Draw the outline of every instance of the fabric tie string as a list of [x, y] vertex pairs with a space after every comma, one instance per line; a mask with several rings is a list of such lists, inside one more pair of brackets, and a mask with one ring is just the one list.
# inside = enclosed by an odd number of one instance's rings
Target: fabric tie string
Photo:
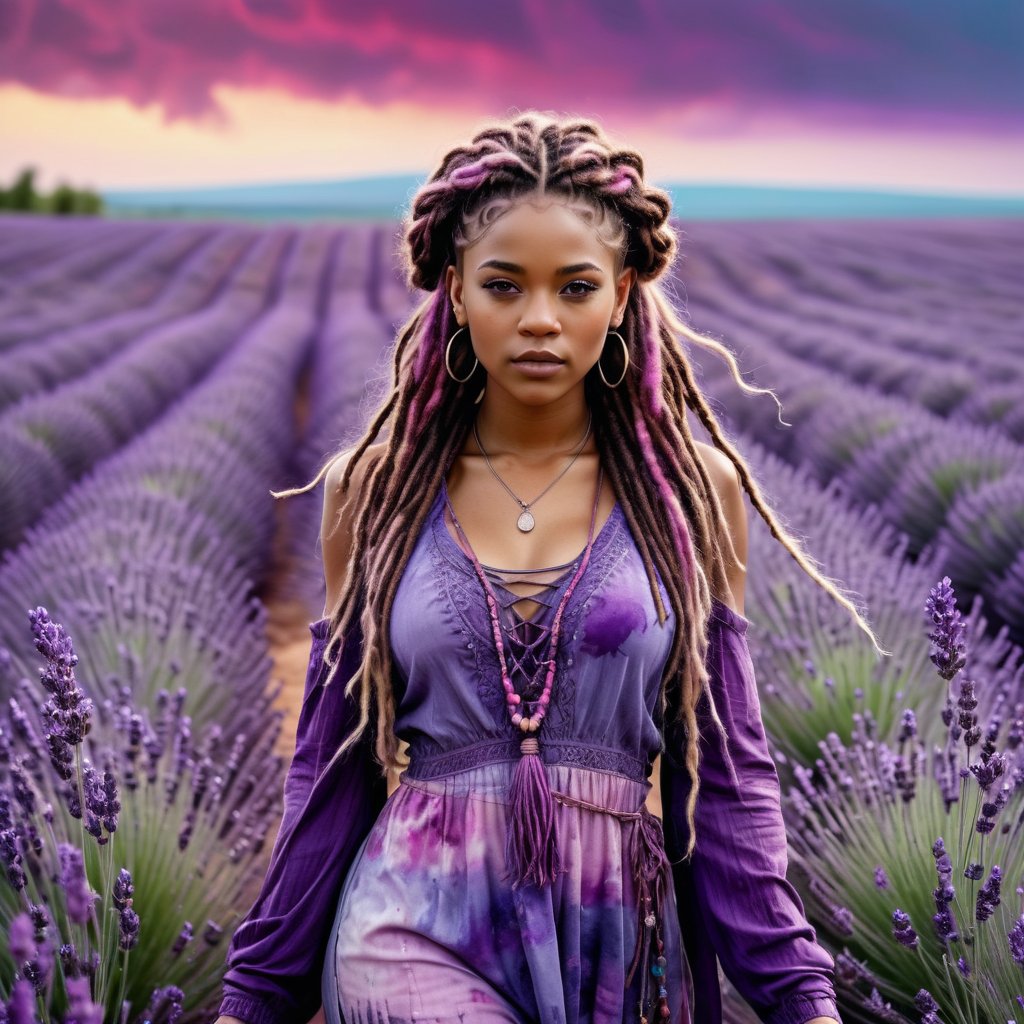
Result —
[[[551, 790], [552, 798], [565, 806], [575, 806], [611, 815], [625, 821], [638, 821], [638, 826], [633, 832], [630, 859], [633, 876], [636, 882], [638, 908], [637, 937], [625, 985], [629, 986], [640, 964], [648, 958], [652, 933], [659, 946], [659, 955], [651, 966], [650, 974], [645, 970], [641, 996], [641, 1006], [646, 1002], [651, 975], [659, 978], [659, 996], [663, 989], [665, 958], [661, 955], [660, 924], [666, 896], [670, 866], [664, 847], [663, 830], [659, 820], [644, 804], [639, 811], [619, 811], [573, 797], [556, 790]], [[659, 1000], [662, 1009], [668, 1009], [663, 995]]]

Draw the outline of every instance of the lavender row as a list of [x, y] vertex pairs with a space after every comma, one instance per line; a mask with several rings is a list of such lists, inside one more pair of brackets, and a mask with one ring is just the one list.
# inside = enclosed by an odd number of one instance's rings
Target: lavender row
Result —
[[122, 247], [134, 239], [152, 234], [153, 224], [144, 222], [114, 222], [53, 216], [27, 217], [7, 214], [0, 217], [0, 265], [2, 288], [0, 295], [16, 294], [18, 285], [38, 271], [38, 266], [85, 252], [98, 242], [105, 244], [118, 238]]
[[[263, 693], [269, 667], [264, 633], [265, 615], [254, 591], [267, 572], [275, 526], [270, 488], [280, 478], [294, 445], [293, 392], [315, 323], [320, 275], [329, 239], [316, 232], [285, 238], [289, 251], [279, 271], [272, 306], [249, 327], [209, 377], [184, 396], [161, 420], [86, 476], [28, 530], [24, 543], [0, 565], [0, 641], [24, 659], [24, 639], [14, 627], [27, 607], [42, 604], [77, 634], [84, 661], [96, 674], [89, 685], [102, 696], [108, 696], [108, 675], [130, 676], [136, 700], [149, 706], [160, 688], [186, 686], [192, 720], [252, 727], [265, 719], [271, 698]], [[261, 286], [262, 276], [253, 274], [252, 285]]]
[[[5, 312], [0, 327], [0, 349], [6, 353], [4, 359], [17, 347], [28, 347], [58, 331], [88, 324], [110, 315], [146, 305], [166, 286], [168, 276], [174, 274], [190, 253], [219, 232], [215, 229], [189, 225], [180, 229], [166, 228], [152, 232], [132, 245], [123, 258], [111, 261], [104, 267], [89, 269], [78, 277], [63, 275], [56, 285], [56, 296], [47, 289], [42, 295], [32, 294], [32, 310], [22, 313], [10, 308], [11, 299], [1, 304]], [[24, 300], [30, 294], [24, 290], [17, 292], [17, 298]]]
[[[938, 998], [945, 1020], [971, 1020], [957, 1013], [957, 1002], [982, 995], [983, 1020], [1012, 1019], [1012, 997], [1019, 991], [1014, 956], [1024, 932], [1024, 918], [1011, 905], [994, 914], [1000, 874], [1024, 884], [1018, 829], [1024, 819], [1024, 684], [1024, 650], [1008, 641], [1005, 630], [990, 636], [981, 599], [976, 598], [968, 614], [922, 614], [940, 557], [932, 550], [913, 563], [906, 559], [906, 537], [884, 521], [878, 509], [849, 506], [841, 487], [818, 485], [806, 469], [788, 466], [754, 442], [740, 435], [736, 440], [759, 480], [770, 482], [769, 501], [822, 566], [865, 611], [892, 657], [880, 660], [845, 611], [808, 579], [751, 510], [747, 613], [751, 622], [750, 641], [758, 672], [760, 709], [783, 788], [792, 866], [816, 934], [835, 954], [843, 1020], [918, 1020], [916, 999]], [[947, 934], [946, 903], [927, 906], [937, 871], [930, 850], [943, 836], [978, 881], [983, 864], [987, 888], [972, 887], [968, 903], [961, 897], [956, 913], [967, 930], [964, 906], [986, 908], [968, 936], [987, 928], [986, 951], [969, 948], [962, 936]], [[969, 773], [950, 740], [950, 726], [963, 712], [945, 686], [936, 684], [936, 666], [949, 677], [960, 671], [973, 681], [961, 702], [982, 723], [993, 745]], [[1010, 784], [977, 798], [1002, 728], [1009, 751], [1003, 770]], [[922, 927], [938, 908], [933, 931], [913, 957], [901, 949], [903, 914]], [[958, 816], [976, 806], [986, 813], [973, 839], [965, 836]], [[978, 839], [998, 818], [998, 844], [987, 857]], [[943, 624], [942, 644], [926, 644], [927, 625]], [[950, 952], [945, 968], [938, 954]], [[958, 979], [948, 984], [949, 967]]]
[[[78, 484], [31, 529], [24, 544], [0, 567], [0, 638], [9, 647], [7, 680], [19, 675], [29, 663], [16, 627], [35, 599], [60, 609], [59, 621], [73, 623], [81, 688], [109, 713], [91, 731], [92, 763], [130, 778], [134, 748], [163, 763], [133, 797], [134, 828], [113, 831], [109, 854], [85, 864], [93, 887], [108, 890], [115, 864], [125, 864], [135, 888], [139, 920], [129, 924], [137, 966], [126, 991], [105, 984], [117, 971], [119, 958], [98, 956], [93, 973], [83, 964], [94, 994], [104, 992], [109, 1020], [125, 995], [137, 1009], [135, 1020], [174, 1020], [183, 1012], [196, 1014], [218, 997], [224, 942], [256, 892], [265, 864], [256, 862], [280, 816], [281, 760], [272, 754], [283, 714], [271, 707], [281, 691], [267, 692], [266, 613], [254, 594], [268, 567], [275, 516], [267, 485], [280, 479], [294, 445], [293, 396], [317, 322], [333, 236], [313, 229], [295, 238], [274, 289], [272, 308], [251, 327], [211, 375], [160, 421]], [[85, 809], [85, 823], [104, 822], [102, 792]], [[14, 687], [30, 707], [26, 680]], [[37, 875], [45, 876], [46, 853], [42, 850]], [[76, 817], [73, 798], [63, 795], [72, 818]], [[25, 791], [12, 776], [11, 792]], [[232, 744], [223, 742], [229, 724]]]
[[368, 241], [367, 300], [370, 311], [380, 317], [385, 328], [392, 338], [396, 335], [401, 325], [409, 316], [415, 303], [425, 297], [425, 293], [415, 293], [410, 291], [405, 280], [402, 259], [403, 246], [400, 227], [397, 223], [377, 225]]
[[[724, 256], [726, 269], [742, 264], [748, 271], [735, 277], [737, 289], [768, 305], [777, 305], [786, 291], [784, 302], [802, 319], [834, 323], [838, 317], [853, 332], [885, 349], [984, 369], [988, 360], [1017, 355], [1022, 313], [1018, 283], [1024, 271], [1020, 254], [1024, 233], [1024, 221], [905, 222], [888, 221], [834, 226], [827, 223], [793, 221], [783, 226], [729, 223], [709, 226], [716, 251]], [[965, 345], [965, 333], [983, 333], [985, 345]]]
[[22, 326], [24, 343], [0, 356], [0, 412], [32, 395], [47, 391], [95, 369], [152, 331], [197, 311], [215, 295], [222, 278], [248, 244], [247, 236], [227, 229], [215, 235], [202, 236], [187, 231], [155, 239], [130, 267], [121, 267], [96, 285], [91, 295], [96, 301], [65, 305], [52, 303], [49, 308], [61, 309], [63, 325], [48, 324], [47, 329], [36, 333]]
[[748, 380], [774, 389], [782, 403], [783, 426], [771, 396], [750, 396], [739, 391], [716, 356], [693, 354], [705, 371], [704, 383], [733, 428], [755, 438], [794, 466], [805, 462], [820, 482], [841, 484], [849, 502], [878, 505], [884, 520], [908, 535], [911, 557], [930, 545], [942, 545], [951, 565], [974, 567], [963, 579], [965, 591], [984, 594], [992, 614], [1019, 631], [1024, 624], [1018, 614], [1024, 594], [1011, 568], [1024, 546], [1021, 526], [1024, 505], [1024, 449], [995, 430], [953, 424], [899, 400], [864, 391], [832, 373], [812, 367], [775, 349], [757, 333], [736, 325], [726, 332], [725, 343], [738, 353], [741, 371], [750, 366], [769, 367]]
[[929, 643], [942, 710], [928, 712], [927, 723], [913, 707], [905, 707], [898, 736], [882, 738], [870, 714], [853, 713], [854, 733], [848, 742], [832, 731], [820, 742], [813, 768], [795, 767], [796, 782], [786, 794], [791, 860], [807, 883], [805, 905], [820, 939], [835, 950], [837, 980], [845, 1019], [887, 1020], [960, 1021], [1020, 1020], [1024, 1002], [1024, 848], [1020, 835], [1024, 814], [1024, 707], [1018, 685], [1014, 699], [982, 671], [966, 669], [970, 647], [949, 577], [944, 577], [924, 601], [917, 637], [922, 648]]
[[5, 321], [23, 318], [46, 317], [53, 302], [74, 301], [91, 290], [91, 282], [111, 269], [131, 261], [134, 252], [161, 232], [149, 224], [109, 225], [98, 222], [90, 234], [76, 237], [70, 234], [53, 251], [34, 258], [26, 254], [12, 267], [7, 268], [9, 284], [0, 302]]
[[272, 839], [268, 825], [279, 816], [279, 768], [272, 752], [273, 736], [209, 725], [194, 737], [191, 718], [183, 712], [187, 690], [162, 691], [153, 709], [138, 707], [126, 683], [110, 698], [93, 701], [76, 671], [80, 657], [65, 628], [40, 607], [29, 611], [22, 626], [45, 661], [35, 681], [14, 678], [9, 654], [0, 647], [0, 684], [13, 693], [0, 716], [0, 857], [7, 894], [0, 901], [0, 920], [16, 973], [7, 1000], [0, 999], [0, 1017], [14, 1021], [35, 1021], [41, 1005], [44, 1020], [98, 1024], [109, 1021], [169, 1024], [218, 1000], [226, 942], [237, 919], [236, 907], [249, 905], [264, 869], [261, 855]]
[[35, 396], [0, 415], [0, 549], [15, 544], [27, 527], [87, 469], [132, 439], [193, 385], [232, 348], [240, 334], [261, 317], [271, 293], [288, 235], [280, 231], [260, 236], [237, 266], [225, 266], [229, 252], [220, 252], [221, 264], [210, 264], [209, 273], [220, 282], [213, 300], [206, 308], [152, 330], [134, 344], [87, 375], [43, 395]]
[[[803, 538], [815, 558], [865, 612], [892, 658], [878, 658], [846, 611], [811, 581], [769, 533], [759, 515], [749, 508], [750, 538], [747, 615], [752, 620], [751, 643], [758, 664], [763, 717], [780, 765], [814, 762], [820, 740], [832, 731], [849, 740], [855, 713], [871, 720], [879, 739], [894, 741], [902, 727], [902, 707], [916, 708], [923, 742], [940, 741], [939, 716], [944, 696], [934, 685], [934, 669], [920, 643], [921, 596], [944, 571], [942, 549], [930, 549], [912, 562], [907, 556], [907, 537], [886, 521], [877, 507], [850, 504], [841, 486], [819, 484], [806, 467], [792, 467], [742, 434], [737, 441], [759, 480], [768, 482], [771, 504], [779, 510], [790, 530]], [[976, 597], [962, 619], [970, 649], [969, 671], [990, 680], [980, 713], [991, 714], [998, 705], [1021, 700], [1024, 654], [1004, 629], [992, 634], [983, 598]]]
[[1024, 412], [1016, 398], [1021, 386], [1020, 340], [1024, 324], [1024, 310], [1017, 292], [977, 290], [953, 309], [936, 308], [955, 300], [939, 289], [935, 271], [899, 265], [884, 245], [892, 228], [876, 228], [880, 238], [872, 259], [856, 265], [856, 279], [848, 270], [852, 255], [822, 248], [812, 229], [791, 225], [768, 234], [759, 226], [717, 226], [706, 229], [699, 259], [703, 271], [687, 279], [687, 294], [717, 330], [729, 334], [735, 325], [767, 337], [777, 349], [880, 392], [901, 396], [945, 418], [997, 427], [1013, 439], [1024, 440]]

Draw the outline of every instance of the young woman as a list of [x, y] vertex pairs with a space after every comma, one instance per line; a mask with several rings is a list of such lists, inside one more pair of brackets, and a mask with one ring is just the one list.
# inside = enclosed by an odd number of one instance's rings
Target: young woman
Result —
[[[324, 617], [311, 625], [313, 642], [284, 815], [262, 891], [231, 940], [220, 1020], [306, 1022], [322, 1003], [328, 1022], [538, 1022], [542, 1024], [620, 1024], [625, 1021], [721, 1022], [718, 963], [761, 1019], [774, 1024], [838, 1022], [831, 955], [819, 944], [790, 882], [777, 772], [767, 748], [742, 612], [747, 536], [742, 488], [799, 564], [873, 635], [850, 602], [775, 521], [742, 459], [723, 437], [677, 340], [679, 333], [724, 355], [744, 389], [728, 350], [679, 323], [658, 284], [676, 252], [666, 193], [644, 182], [641, 156], [612, 146], [595, 123], [527, 114], [486, 128], [447, 155], [414, 200], [406, 230], [409, 281], [430, 293], [401, 332], [394, 352], [394, 388], [356, 450], [329, 462], [301, 493], [325, 478], [323, 552], [327, 591]], [[664, 825], [645, 805], [658, 762]], [[687, 408], [709, 429], [714, 448], [691, 438]], [[388, 797], [387, 769], [405, 769]]]

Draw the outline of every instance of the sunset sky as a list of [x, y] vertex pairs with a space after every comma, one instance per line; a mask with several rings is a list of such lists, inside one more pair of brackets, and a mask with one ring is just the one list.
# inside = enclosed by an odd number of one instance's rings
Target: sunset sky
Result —
[[47, 189], [59, 178], [101, 189], [310, 180], [432, 170], [442, 154], [488, 120], [529, 108], [597, 118], [617, 142], [641, 150], [653, 181], [831, 186], [1024, 195], [1024, 5], [1017, 0], [698, 0], [635, 0], [631, 2], [383, 2], [361, 6], [325, 0], [0, 0], [0, 178], [5, 184], [27, 163], [39, 167], [38, 184]]

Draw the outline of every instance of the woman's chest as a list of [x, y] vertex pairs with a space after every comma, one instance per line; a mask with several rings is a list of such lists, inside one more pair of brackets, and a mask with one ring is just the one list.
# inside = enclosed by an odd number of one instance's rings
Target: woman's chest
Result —
[[[616, 505], [596, 538], [586, 567], [562, 608], [556, 645], [550, 627], [564, 593], [564, 585], [535, 593], [537, 605], [543, 605], [539, 628], [515, 629], [514, 592], [495, 589], [501, 613], [499, 636], [505, 665], [504, 676], [483, 581], [447, 529], [435, 501], [399, 584], [391, 612], [390, 636], [400, 698], [399, 720], [429, 704], [440, 721], [461, 720], [483, 707], [483, 720], [495, 727], [506, 713], [503, 679], [511, 677], [518, 693], [529, 694], [529, 677], [535, 677], [534, 697], [550, 661], [555, 665], [547, 734], [574, 731], [614, 740], [622, 729], [635, 735], [643, 720], [652, 717], [673, 636], [673, 618], [660, 625], [647, 574], [621, 508]], [[669, 601], [658, 577], [665, 606]]]

